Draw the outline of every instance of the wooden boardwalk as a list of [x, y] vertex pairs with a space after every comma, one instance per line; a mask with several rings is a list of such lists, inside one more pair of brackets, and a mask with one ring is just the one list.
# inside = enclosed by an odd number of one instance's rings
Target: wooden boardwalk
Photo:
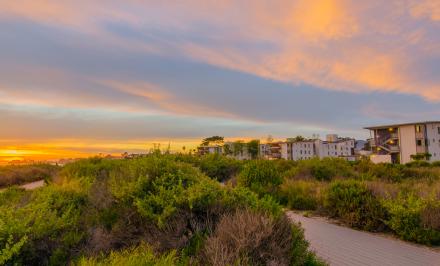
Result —
[[417, 245], [401, 241], [390, 237], [359, 231], [329, 223], [323, 219], [319, 218], [307, 218], [292, 212], [288, 212], [288, 216], [296, 222], [300, 222], [305, 231], [305, 236], [311, 245], [311, 249], [315, 251], [319, 257], [325, 260], [331, 265], [355, 266], [360, 265], [384, 266], [388, 265], [405, 266], [415, 265], [426, 266], [440, 266], [440, 251]]

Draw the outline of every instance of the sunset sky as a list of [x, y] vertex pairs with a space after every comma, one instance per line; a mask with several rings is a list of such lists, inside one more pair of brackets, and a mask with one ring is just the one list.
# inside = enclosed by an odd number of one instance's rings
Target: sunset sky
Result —
[[178, 151], [183, 146], [192, 147], [205, 136], [220, 135], [230, 138], [264, 138], [269, 134], [279, 139], [292, 136], [333, 133], [360, 138], [370, 136], [363, 126], [385, 123], [440, 119], [440, 0], [343, 1], [339, 0], [257, 1], [214, 1], [202, 0], [169, 1], [17, 0], [0, 0], [0, 162], [15, 159], [43, 159], [84, 156], [99, 153], [141, 152], [157, 141]]

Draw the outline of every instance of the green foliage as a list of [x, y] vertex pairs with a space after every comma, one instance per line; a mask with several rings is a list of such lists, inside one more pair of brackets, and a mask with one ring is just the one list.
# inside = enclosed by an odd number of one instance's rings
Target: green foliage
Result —
[[[289, 164], [257, 161], [249, 162], [247, 171], [250, 181], [249, 186], [232, 187], [223, 185], [201, 172], [199, 167], [216, 178], [228, 171], [222, 170], [240, 166], [241, 162], [223, 157], [195, 157], [183, 155], [164, 155], [156, 154], [142, 158], [118, 160], [112, 160], [97, 158], [82, 160], [64, 167], [57, 178], [46, 187], [33, 191], [26, 191], [16, 188], [9, 188], [0, 194], [0, 263], [11, 265], [64, 265], [75, 262], [79, 265], [167, 265], [200, 263], [202, 251], [206, 244], [205, 240], [212, 235], [220, 220], [229, 214], [246, 210], [278, 222], [283, 216], [282, 208], [272, 196], [262, 192], [275, 191], [281, 182], [279, 168], [287, 169]], [[309, 259], [316, 260], [305, 248], [297, 252], [298, 257], [289, 258], [291, 263], [302, 265]], [[251, 183], [257, 180], [260, 196], [253, 192], [255, 188]], [[248, 254], [250, 261], [258, 260], [258, 254]], [[283, 242], [296, 247], [297, 243], [291, 243], [292, 239], [288, 238]], [[95, 257], [77, 257], [101, 253], [105, 255]], [[303, 235], [294, 241], [305, 242]], [[139, 244], [143, 241], [149, 241], [148, 244]], [[249, 245], [249, 251], [256, 248]], [[265, 245], [258, 247], [264, 251]], [[243, 228], [249, 227], [245, 222]], [[297, 229], [295, 226], [288, 231]]]
[[247, 143], [247, 148], [248, 152], [250, 155], [252, 159], [256, 159], [258, 157], [259, 153], [259, 149], [260, 141], [258, 140], [252, 140]]
[[281, 186], [280, 191], [280, 195], [284, 203], [290, 208], [300, 210], [316, 210], [320, 202], [319, 188], [320, 184], [317, 182], [311, 182], [299, 180], [297, 181], [286, 180]]
[[372, 177], [393, 182], [399, 182], [405, 178], [403, 171], [405, 168], [405, 166], [396, 164], [385, 164], [387, 163], [374, 164], [366, 160], [364, 160], [355, 165], [355, 169], [361, 174], [365, 174]]
[[260, 195], [267, 193], [271, 194], [277, 191], [278, 187], [282, 182], [282, 178], [276, 166], [273, 162], [265, 160], [253, 160], [246, 163], [243, 169], [238, 178], [238, 182], [239, 186], [246, 187]]
[[351, 226], [366, 230], [375, 231], [383, 229], [384, 221], [387, 216], [386, 210], [381, 205], [379, 201], [372, 193], [363, 182], [352, 180], [343, 180], [341, 181], [336, 181], [331, 183], [325, 195], [324, 202], [324, 206], [326, 210], [331, 216], [340, 218]]
[[200, 160], [199, 165], [200, 170], [208, 176], [212, 178], [222, 182], [226, 181], [230, 179], [234, 176], [240, 171], [242, 163], [238, 160], [217, 154], [211, 154], [203, 156]]
[[83, 257], [76, 263], [73, 265], [82, 266], [118, 266], [122, 265], [127, 266], [163, 266], [178, 265], [178, 258], [175, 251], [171, 251], [165, 254], [157, 256], [151, 247], [145, 244], [142, 244], [137, 247], [133, 247], [120, 251], [113, 251], [107, 256], [96, 257], [88, 258]]
[[6, 254], [3, 250], [9, 250], [9, 254], [6, 262], [14, 264], [31, 264], [48, 263], [55, 260], [55, 256], [65, 255], [60, 259], [66, 262], [68, 250], [80, 243], [85, 234], [81, 230], [80, 219], [82, 210], [85, 205], [85, 200], [84, 196], [75, 192], [63, 190], [50, 186], [31, 193], [29, 197], [24, 194], [20, 201], [4, 204], [0, 206], [0, 249], [3, 255]]
[[[438, 201], [431, 202], [431, 201], [418, 198], [413, 195], [404, 196], [400, 195], [397, 199], [384, 201], [384, 205], [390, 214], [390, 218], [387, 222], [387, 225], [400, 237], [405, 240], [413, 241], [418, 243], [430, 245], [440, 245], [440, 228], [433, 228], [426, 224], [423, 224], [422, 217], [423, 211], [430, 207], [430, 203], [436, 206], [437, 212], [439, 212], [440, 205]], [[437, 215], [436, 221], [438, 219]]]
[[414, 161], [428, 160], [433, 156], [429, 153], [420, 153], [416, 154], [410, 155], [411, 159], [416, 160]]
[[[7, 262], [12, 260], [14, 256], [18, 255], [23, 246], [26, 242], [27, 240], [27, 236], [23, 236], [21, 239], [16, 242], [14, 240], [12, 235], [11, 235], [6, 239], [4, 239], [0, 238], [0, 243], [3, 243], [4, 247], [3, 246], [0, 250], [0, 265], [4, 265]], [[2, 231], [1, 227], [4, 225], [0, 224], [0, 231], [1, 229]]]
[[354, 173], [350, 163], [345, 160], [337, 158], [325, 158], [321, 160], [317, 158], [307, 160], [303, 160], [298, 163], [296, 175], [297, 177], [302, 178], [311, 176], [317, 180], [322, 181], [329, 181], [336, 177], [350, 177], [354, 175]]
[[203, 146], [207, 146], [211, 144], [211, 143], [218, 144], [222, 144], [224, 141], [224, 137], [218, 136], [213, 136], [211, 137], [210, 137], [203, 139], [202, 144]]

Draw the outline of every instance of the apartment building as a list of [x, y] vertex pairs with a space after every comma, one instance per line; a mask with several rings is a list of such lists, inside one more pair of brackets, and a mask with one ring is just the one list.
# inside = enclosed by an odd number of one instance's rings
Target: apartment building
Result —
[[278, 159], [282, 158], [282, 147], [284, 143], [285, 142], [272, 142], [270, 143], [262, 144], [261, 143], [259, 148], [260, 158], [269, 159], [269, 160], [274, 159]]
[[[385, 125], [379, 126], [366, 127], [370, 132], [371, 135], [370, 144], [373, 154], [373, 159], [375, 156], [383, 158], [389, 158], [389, 162], [396, 163], [407, 163], [412, 161], [415, 156], [425, 156], [428, 161], [440, 161], [440, 121], [427, 121], [425, 122]], [[381, 159], [381, 161], [386, 161], [385, 159]]]
[[332, 134], [333, 135], [328, 135], [325, 141], [319, 139], [315, 139], [295, 141], [288, 141], [280, 143], [281, 149], [281, 158], [288, 160], [301, 160], [310, 159], [316, 157], [321, 159], [329, 157], [336, 158], [344, 158], [348, 160], [352, 161], [356, 159], [354, 153], [355, 144], [355, 140], [350, 138], [340, 138], [336, 135]]
[[236, 147], [234, 147], [234, 142], [225, 142], [224, 144], [220, 145], [204, 145], [197, 147], [197, 152], [199, 155], [216, 154], [221, 154], [232, 157], [239, 160], [250, 160], [252, 157], [244, 143], [240, 150], [236, 150]]
[[355, 140], [350, 138], [338, 138], [337, 136], [335, 140], [332, 135], [332, 137], [328, 137], [326, 141], [318, 140], [315, 143], [317, 156], [320, 158], [331, 157], [335, 158], [340, 157], [345, 158], [350, 161], [355, 160], [354, 155], [355, 144]]
[[286, 140], [288, 141], [280, 143], [281, 151], [281, 158], [288, 160], [299, 160], [310, 159], [316, 156], [315, 140], [292, 141]]
[[197, 147], [197, 151], [199, 155], [214, 154], [222, 154], [223, 152], [223, 146], [217, 145], [203, 145], [205, 146], [201, 146]]

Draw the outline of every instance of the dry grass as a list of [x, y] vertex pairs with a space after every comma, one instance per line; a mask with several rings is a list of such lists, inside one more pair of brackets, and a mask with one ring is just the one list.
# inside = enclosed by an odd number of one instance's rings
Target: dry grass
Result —
[[58, 171], [58, 167], [43, 164], [41, 165], [14, 166], [0, 166], [0, 187], [5, 187], [15, 185], [20, 185], [22, 184], [49, 178], [55, 175]]
[[288, 265], [292, 246], [291, 223], [286, 219], [275, 220], [267, 215], [257, 214], [251, 211], [244, 210], [223, 216], [218, 225], [213, 235], [209, 237], [206, 241], [203, 253], [204, 262], [207, 265], [257, 265]]
[[424, 227], [431, 228], [436, 230], [440, 230], [440, 205], [435, 206], [431, 204], [425, 208], [421, 214], [421, 217], [422, 223]]

